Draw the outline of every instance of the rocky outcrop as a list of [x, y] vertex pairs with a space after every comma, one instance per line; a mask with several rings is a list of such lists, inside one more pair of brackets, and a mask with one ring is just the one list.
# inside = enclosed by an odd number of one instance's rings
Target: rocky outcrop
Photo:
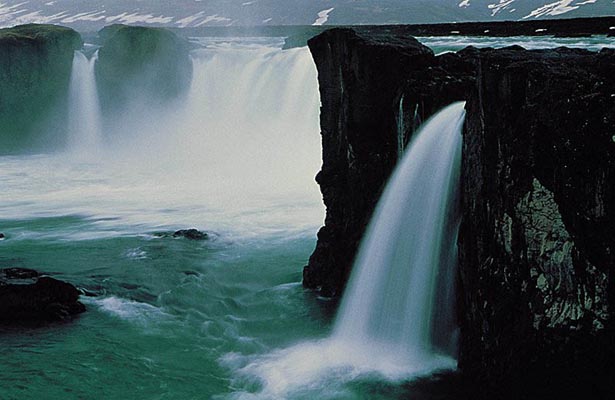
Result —
[[85, 307], [79, 301], [79, 291], [71, 284], [45, 276], [33, 270], [17, 268], [0, 269], [0, 326], [4, 325], [21, 324], [37, 325], [57, 321], [62, 321], [85, 311]]
[[333, 296], [340, 294], [348, 277], [358, 245], [386, 181], [410, 137], [420, 123], [451, 102], [461, 100], [470, 87], [471, 80], [466, 72], [471, 69], [459, 55], [434, 56], [431, 50], [411, 37], [359, 34], [350, 29], [332, 29], [309, 41], [309, 45], [318, 69], [321, 98], [321, 131], [323, 146], [323, 166], [316, 179], [320, 185], [327, 211], [325, 225], [318, 234], [318, 244], [304, 271], [304, 286], [321, 290], [324, 295]]
[[583, 387], [590, 398], [602, 398], [591, 388], [604, 390], [612, 384], [615, 334], [612, 323], [615, 289], [615, 143], [613, 128], [615, 123], [615, 51], [605, 50], [598, 54], [579, 50], [559, 49], [533, 52], [513, 48], [504, 50], [484, 50], [477, 54], [477, 87], [468, 97], [462, 168], [463, 196], [463, 220], [460, 235], [460, 258], [463, 344], [460, 365], [470, 377], [499, 395], [517, 396], [530, 386], [535, 397], [569, 392]]
[[27, 146], [31, 149], [41, 146], [49, 148], [58, 143], [51, 140], [57, 132], [63, 132], [66, 122], [67, 112], [66, 108], [74, 51], [82, 47], [82, 41], [80, 35], [72, 29], [50, 25], [35, 25], [31, 24], [0, 30], [0, 153], [10, 153]]
[[119, 25], [113, 25], [100, 30], [99, 35], [103, 41], [96, 67], [97, 81], [103, 109], [124, 109], [132, 98], [149, 105], [163, 103], [182, 96], [187, 92], [192, 78], [192, 62], [189, 54], [190, 46], [188, 42], [167, 29]]
[[205, 233], [198, 230], [194, 228], [189, 229], [179, 230], [173, 233], [173, 237], [176, 238], [184, 238], [190, 240], [198, 240], [196, 241], [204, 240], [208, 239], [208, 235]]
[[615, 52], [607, 49], [599, 53], [564, 48], [529, 52], [517, 46], [500, 50], [468, 48], [460, 52], [436, 57], [410, 38], [336, 29], [316, 37], [309, 42], [319, 73], [322, 107], [323, 167], [317, 178], [327, 210], [325, 225], [319, 233], [317, 246], [304, 273], [304, 285], [333, 295], [339, 294], [349, 274], [358, 243], [393, 166], [418, 125], [443, 106], [457, 100], [467, 100], [467, 120], [464, 132], [462, 179], [462, 223], [459, 246], [460, 262], [459, 320], [462, 331], [460, 363], [465, 381], [472, 384], [474, 398], [567, 398], [580, 390], [594, 399], [613, 389], [615, 338], [612, 309], [615, 303], [615, 132]]

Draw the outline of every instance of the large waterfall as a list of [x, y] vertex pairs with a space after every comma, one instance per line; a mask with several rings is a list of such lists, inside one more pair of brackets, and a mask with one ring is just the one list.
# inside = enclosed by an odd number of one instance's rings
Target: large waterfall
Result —
[[[264, 383], [263, 398], [283, 397], [315, 385], [328, 386], [334, 391], [339, 383], [355, 379], [359, 376], [376, 374], [392, 380], [407, 379], [428, 374], [438, 370], [455, 368], [456, 325], [454, 315], [454, 297], [456, 254], [456, 238], [459, 219], [457, 205], [462, 138], [461, 133], [465, 114], [464, 103], [455, 103], [442, 110], [422, 127], [410, 144], [389, 182], [378, 205], [361, 247], [348, 288], [344, 296], [334, 330], [330, 337], [322, 340], [302, 343], [248, 363], [242, 370], [245, 374], [258, 376]], [[336, 398], [340, 393], [331, 393], [330, 398]]]
[[[209, 41], [191, 53], [195, 73], [190, 88], [183, 98], [160, 107], [144, 107], [137, 103], [143, 96], [136, 84], [126, 107], [118, 111], [100, 106], [95, 75], [96, 53], [89, 59], [81, 52], [75, 52], [70, 89], [70, 111], [67, 153], [49, 155], [30, 164], [1, 165], [7, 179], [15, 172], [15, 191], [7, 190], [3, 201], [9, 214], [28, 218], [43, 213], [81, 215], [104, 219], [98, 225], [104, 231], [106, 225], [122, 225], [132, 232], [135, 222], [156, 229], [161, 226], [199, 226], [220, 232], [240, 232], [256, 236], [271, 232], [313, 232], [322, 222], [324, 212], [319, 190], [314, 178], [320, 166], [319, 97], [316, 67], [307, 48], [284, 50], [269, 41], [250, 43]], [[23, 182], [19, 173], [30, 167], [34, 169], [27, 175], [44, 177]], [[23, 190], [28, 186], [35, 195], [25, 208]], [[8, 189], [13, 182], [6, 182]]]
[[100, 108], [97, 88], [96, 84], [95, 65], [99, 54], [96, 51], [89, 60], [85, 54], [80, 51], [76, 51], [74, 56], [69, 93], [69, 145], [71, 150], [90, 155], [100, 150], [102, 134]]

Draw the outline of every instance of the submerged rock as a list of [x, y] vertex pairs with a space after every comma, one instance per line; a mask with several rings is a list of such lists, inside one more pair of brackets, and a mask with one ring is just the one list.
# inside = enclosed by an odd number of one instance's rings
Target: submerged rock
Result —
[[190, 43], [169, 30], [158, 28], [118, 25], [111, 25], [98, 32], [103, 42], [96, 67], [97, 81], [103, 109], [123, 109], [132, 98], [149, 105], [162, 104], [186, 94], [192, 79], [192, 61], [189, 54]]
[[34, 270], [18, 268], [0, 269], [0, 325], [20, 323], [36, 324], [66, 320], [73, 316], [85, 311], [85, 306], [79, 302], [79, 291], [71, 284], [45, 276]]
[[190, 240], [201, 241], [210, 239], [210, 234], [200, 231], [194, 228], [188, 229], [178, 230], [174, 232], [163, 232], [155, 233], [154, 236], [162, 238], [184, 238]]
[[193, 228], [194, 229], [180, 230], [179, 230], [173, 233], [173, 237], [178, 238], [178, 237], [182, 237], [191, 240], [205, 240], [209, 238], [208, 234], [205, 233]]
[[67, 102], [74, 51], [81, 48], [83, 44], [80, 35], [72, 29], [60, 26], [28, 24], [0, 30], [0, 154], [15, 152], [27, 146], [32, 150], [44, 145], [47, 152], [51, 146], [61, 144], [56, 136], [64, 132], [67, 118]]

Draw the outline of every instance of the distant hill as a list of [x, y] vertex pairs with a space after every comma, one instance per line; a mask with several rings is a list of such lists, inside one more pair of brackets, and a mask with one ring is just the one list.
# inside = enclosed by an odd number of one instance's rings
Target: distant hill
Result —
[[175, 0], [171, 1], [139, 0], [0, 0], [0, 27], [26, 23], [51, 23], [67, 25], [82, 29], [93, 29], [113, 23], [144, 24], [179, 27], [246, 25], [254, 26], [269, 25], [354, 24], [383, 24], [535, 19], [542, 18], [581, 17], [615, 15], [615, 0], [362, 0]]

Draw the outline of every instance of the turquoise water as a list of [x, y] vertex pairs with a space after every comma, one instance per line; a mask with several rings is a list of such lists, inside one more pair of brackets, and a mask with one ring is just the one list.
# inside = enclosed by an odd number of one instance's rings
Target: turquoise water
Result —
[[0, 386], [3, 399], [47, 398], [52, 399], [74, 398], [201, 399], [232, 392], [234, 387], [257, 390], [258, 384], [234, 382], [233, 367], [225, 365], [224, 359], [235, 354], [246, 356], [261, 354], [269, 349], [286, 345], [307, 336], [317, 336], [327, 329], [329, 321], [314, 297], [300, 287], [301, 269], [314, 245], [314, 239], [308, 236], [293, 239], [275, 238], [234, 243], [220, 236], [206, 243], [139, 234], [87, 240], [41, 239], [27, 237], [32, 232], [86, 230], [96, 222], [77, 217], [63, 217], [32, 220], [3, 220], [0, 225], [9, 239], [2, 243], [0, 265], [36, 268], [73, 283], [94, 297], [83, 297], [89, 311], [69, 324], [24, 332], [20, 330], [3, 332], [1, 341]]

